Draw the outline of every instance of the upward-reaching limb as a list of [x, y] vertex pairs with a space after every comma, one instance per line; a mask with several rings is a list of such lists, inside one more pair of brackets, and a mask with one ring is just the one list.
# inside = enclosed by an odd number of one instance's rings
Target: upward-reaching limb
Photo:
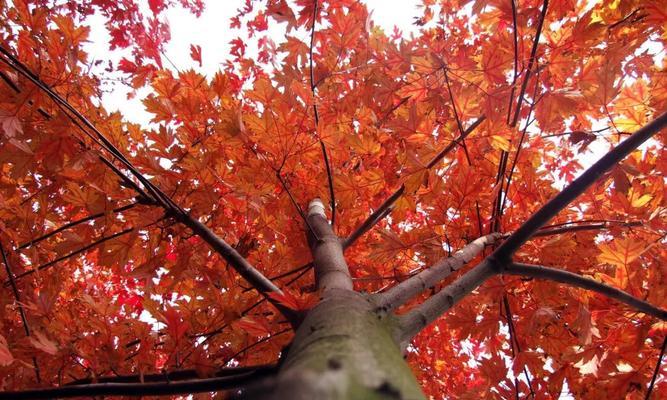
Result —
[[409, 278], [393, 287], [386, 292], [376, 295], [378, 306], [382, 311], [390, 311], [402, 305], [410, 299], [428, 289], [433, 287], [452, 273], [456, 271], [482, 252], [485, 247], [493, 244], [503, 236], [501, 234], [495, 233], [478, 238], [451, 256], [438, 261], [435, 265]]
[[555, 197], [548, 202], [536, 212], [512, 234], [489, 256], [482, 262], [436, 294], [401, 317], [402, 327], [402, 340], [409, 340], [422, 329], [452, 307], [464, 296], [474, 290], [487, 279], [499, 273], [503, 273], [512, 263], [511, 258], [515, 251], [528, 240], [548, 221], [588, 188], [607, 171], [641, 144], [667, 126], [667, 113], [664, 113], [640, 129], [605, 155]]

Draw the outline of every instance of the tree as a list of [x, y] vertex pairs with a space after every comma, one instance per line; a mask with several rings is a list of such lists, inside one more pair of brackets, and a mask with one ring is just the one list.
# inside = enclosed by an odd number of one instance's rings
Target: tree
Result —
[[[567, 0], [423, 1], [418, 34], [408, 37], [376, 27], [365, 5], [357, 1], [279, 0], [246, 3], [231, 23], [243, 33], [232, 42], [232, 59], [212, 76], [161, 64], [170, 29], [163, 15], [177, 1], [149, 0], [147, 9], [131, 1], [59, 2], [44, 0], [0, 1], [0, 170], [0, 241], [5, 274], [0, 331], [1, 399], [156, 395], [213, 392], [248, 398], [557, 398], [566, 390], [578, 398], [648, 398], [667, 389], [661, 364], [667, 330], [666, 168], [667, 76], [665, 69], [666, 14], [660, 0], [581, 2]], [[154, 117], [150, 126], [139, 126], [102, 107], [102, 81], [117, 70]], [[92, 14], [104, 16], [111, 47], [127, 55], [102, 73], [83, 48]], [[284, 42], [266, 34], [269, 24], [286, 30]], [[204, 7], [199, 0], [177, 2], [198, 15]], [[193, 44], [191, 58], [201, 66], [202, 48]]]

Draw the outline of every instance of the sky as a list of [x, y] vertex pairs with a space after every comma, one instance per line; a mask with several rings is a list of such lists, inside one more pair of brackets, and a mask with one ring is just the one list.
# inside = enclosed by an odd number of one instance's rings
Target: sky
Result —
[[[229, 29], [230, 20], [244, 4], [244, 0], [207, 0], [205, 4], [205, 12], [198, 18], [179, 6], [167, 11], [165, 16], [171, 28], [171, 39], [166, 48], [164, 63], [166, 67], [175, 67], [181, 70], [193, 68], [207, 76], [211, 76], [221, 68], [223, 62], [229, 59], [230, 42], [240, 31]], [[367, 5], [375, 23], [387, 32], [391, 32], [396, 25], [405, 35], [416, 31], [413, 21], [421, 12], [417, 9], [420, 0], [363, 0]], [[139, 92], [134, 99], [128, 100], [127, 96], [131, 89], [120, 84], [113, 84], [113, 79], [122, 78], [121, 73], [111, 77], [107, 71], [103, 73], [108, 79], [107, 91], [101, 100], [108, 111], [120, 111], [128, 121], [147, 125], [152, 116], [145, 111], [139, 99], [149, 92], [147, 88]], [[92, 57], [103, 54], [115, 62], [119, 61], [127, 52], [120, 51], [108, 52], [109, 35], [102, 17], [96, 16], [90, 19], [91, 32], [85, 48]], [[272, 22], [269, 27], [269, 33], [275, 42], [280, 42], [284, 34], [284, 27]], [[198, 66], [190, 57], [190, 44], [199, 45], [202, 49], [202, 67]], [[148, 10], [147, 3], [142, 5]], [[150, 16], [150, 10], [145, 13]]]

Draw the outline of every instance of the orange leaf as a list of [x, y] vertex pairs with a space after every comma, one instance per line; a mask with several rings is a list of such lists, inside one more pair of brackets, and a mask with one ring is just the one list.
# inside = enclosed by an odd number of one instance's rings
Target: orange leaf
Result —
[[271, 333], [268, 327], [265, 322], [251, 316], [246, 316], [235, 322], [234, 321], [233, 326], [237, 329], [245, 331], [253, 336], [260, 337], [268, 335]]
[[607, 244], [608, 243], [599, 244], [598, 247], [601, 253], [598, 257], [598, 261], [618, 267], [626, 267], [640, 256], [646, 247], [643, 242], [626, 238], [618, 238]]
[[39, 331], [35, 331], [31, 337], [29, 338], [31, 343], [34, 347], [43, 351], [49, 354], [54, 355], [57, 353], [58, 349], [55, 342], [52, 341]]
[[8, 347], [6, 339], [1, 335], [0, 336], [0, 366], [7, 366], [11, 364], [14, 360], [13, 356], [9, 350]]

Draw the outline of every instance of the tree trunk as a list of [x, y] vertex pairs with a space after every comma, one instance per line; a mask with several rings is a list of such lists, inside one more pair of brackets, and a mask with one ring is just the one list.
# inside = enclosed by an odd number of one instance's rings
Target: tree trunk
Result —
[[301, 323], [280, 367], [278, 374], [272, 381], [246, 391], [245, 398], [262, 399], [312, 399], [331, 400], [354, 399], [421, 399], [425, 398], [410, 368], [405, 361], [398, 343], [398, 321], [392, 314], [380, 313], [381, 308], [368, 296], [354, 291], [340, 240], [335, 234], [325, 217], [323, 204], [317, 199], [310, 204], [307, 220], [308, 237], [313, 257], [317, 285], [321, 295], [321, 301], [309, 311]]
[[329, 295], [310, 311], [300, 326], [274, 381], [247, 393], [249, 398], [268, 399], [420, 399], [424, 396], [395, 339], [393, 333], [396, 322], [393, 317], [382, 317], [375, 311], [376, 307], [367, 296], [350, 290], [331, 289]]

